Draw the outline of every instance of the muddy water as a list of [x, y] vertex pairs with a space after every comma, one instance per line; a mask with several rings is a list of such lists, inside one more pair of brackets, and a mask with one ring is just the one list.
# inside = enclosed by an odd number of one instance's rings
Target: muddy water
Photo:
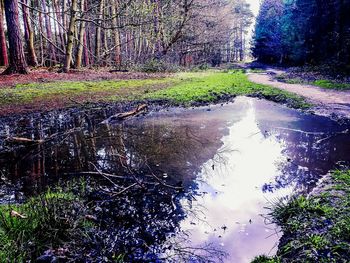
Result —
[[[123, 237], [133, 232], [132, 238], [137, 241], [124, 246], [137, 246], [141, 242], [147, 243], [147, 249], [141, 246], [136, 250], [121, 246], [131, 261], [143, 260], [155, 262], [167, 260], [177, 262], [248, 262], [258, 254], [274, 254], [280, 235], [275, 226], [270, 224], [264, 216], [268, 211], [264, 208], [275, 201], [296, 191], [309, 192], [320, 177], [332, 169], [350, 163], [350, 132], [344, 132], [348, 127], [343, 127], [325, 118], [308, 115], [265, 101], [242, 97], [236, 99], [234, 103], [193, 109], [170, 109], [152, 113], [120, 123], [100, 123], [112, 114], [118, 112], [119, 108], [82, 110], [72, 110], [64, 112], [55, 112], [45, 115], [24, 117], [11, 121], [4, 121], [1, 128], [0, 161], [2, 183], [0, 193], [1, 203], [17, 202], [42, 190], [46, 185], [55, 183], [59, 180], [70, 180], [75, 176], [82, 176], [97, 169], [109, 174], [122, 175], [132, 172], [140, 178], [149, 178], [149, 173], [155, 174], [168, 184], [182, 186], [185, 190], [169, 197], [157, 188], [152, 188], [148, 194], [136, 197], [135, 191], [126, 194], [127, 199], [120, 198], [119, 205], [128, 210], [133, 204], [137, 209], [132, 210], [140, 220], [131, 220], [127, 230], [123, 224]], [[9, 135], [46, 141], [40, 144], [26, 144], [5, 140]], [[151, 243], [149, 235], [154, 237]]]

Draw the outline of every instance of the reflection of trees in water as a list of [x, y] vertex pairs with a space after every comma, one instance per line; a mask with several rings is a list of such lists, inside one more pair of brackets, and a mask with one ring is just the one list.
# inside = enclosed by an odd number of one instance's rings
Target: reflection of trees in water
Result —
[[280, 175], [275, 178], [275, 182], [271, 184], [266, 184], [264, 188], [266, 190], [271, 190], [274, 188], [283, 188], [290, 185], [296, 184], [298, 188], [303, 190], [308, 191], [313, 187], [319, 178], [330, 170], [336, 168], [338, 163], [341, 162], [350, 163], [350, 136], [349, 134], [338, 134], [330, 135], [326, 133], [311, 133], [296, 131], [283, 131], [278, 137], [285, 145], [284, 155], [286, 156], [286, 160], [282, 161], [279, 166]]
[[87, 202], [97, 211], [96, 215], [99, 220], [101, 219], [101, 224], [96, 232], [92, 233], [93, 240], [90, 242], [86, 252], [94, 253], [94, 258], [101, 258], [104, 256], [110, 258], [115, 254], [125, 254], [125, 262], [211, 262], [216, 258], [216, 262], [225, 255], [220, 249], [212, 245], [206, 245], [199, 247], [192, 247], [189, 241], [190, 236], [182, 235], [180, 239], [177, 233], [175, 240], [175, 235], [179, 230], [179, 223], [186, 217], [187, 213], [179, 202], [181, 195], [176, 193], [172, 190], [166, 188], [156, 187], [146, 191], [140, 188], [136, 188], [131, 192], [118, 198], [113, 198], [98, 191], [92, 192], [89, 196]]
[[223, 262], [229, 255], [216, 245], [210, 243], [195, 247], [189, 242], [188, 236], [184, 232], [181, 236], [177, 235], [176, 239], [171, 239], [167, 240], [165, 244], [168, 248], [162, 254], [162, 259], [164, 259], [168, 262], [174, 262], [172, 263], [183, 262], [209, 263], [214, 263]]
[[160, 171], [177, 177], [180, 181], [184, 175], [193, 176], [201, 164], [208, 159], [214, 156], [215, 152], [221, 145], [221, 141], [217, 139], [219, 131], [215, 129], [201, 129], [199, 125], [175, 125], [171, 123], [158, 124], [158, 122], [146, 121], [140, 123], [136, 120], [126, 124], [106, 125], [99, 125], [94, 116], [84, 114], [80, 115], [68, 116], [66, 120], [59, 116], [53, 116], [49, 120], [31, 119], [23, 121], [28, 128], [18, 136], [37, 140], [46, 139], [44, 144], [33, 145], [24, 147], [16, 145], [6, 145], [8, 150], [3, 150], [0, 161], [7, 169], [10, 175], [16, 177], [27, 176], [53, 175], [58, 176], [63, 173], [92, 170], [89, 161], [94, 163], [104, 170], [110, 172], [121, 171], [123, 162], [136, 169], [143, 169], [145, 159], [153, 170]]
[[[130, 122], [111, 125], [100, 125], [100, 118], [82, 113], [67, 117], [54, 115], [44, 120], [31, 118], [21, 121], [22, 127], [27, 127], [24, 132], [15, 135], [36, 140], [44, 139], [45, 143], [22, 146], [2, 142], [1, 146], [0, 161], [3, 173], [11, 178], [27, 177], [30, 181], [24, 185], [35, 184], [29, 179], [36, 177], [40, 179], [59, 177], [65, 174], [77, 174], [87, 172], [96, 172], [95, 167], [102, 172], [129, 177], [129, 179], [117, 181], [121, 188], [130, 185], [130, 172], [141, 179], [142, 184], [135, 187], [131, 191], [115, 196], [118, 188], [106, 181], [98, 181], [91, 189], [86, 201], [97, 216], [101, 225], [97, 231], [91, 234], [88, 247], [83, 248], [95, 258], [112, 257], [116, 254], [126, 254], [126, 262], [144, 262], [155, 261], [165, 256], [167, 261], [172, 262], [188, 259], [197, 262], [210, 262], [209, 258], [220, 258], [225, 254], [211, 245], [194, 248], [186, 240], [189, 236], [182, 236], [183, 240], [175, 242], [171, 237], [178, 230], [180, 221], [186, 217], [187, 213], [179, 200], [185, 197], [192, 198], [191, 190], [187, 186], [192, 184], [192, 189], [195, 188], [194, 177], [203, 162], [213, 157], [222, 143], [218, 138], [222, 136], [215, 126], [208, 129], [201, 129], [199, 124], [176, 125], [168, 122], [162, 123], [135, 120]], [[182, 180], [185, 189], [182, 193], [153, 181], [148, 177], [152, 173], [172, 184]], [[208, 260], [203, 261], [207, 256]]]

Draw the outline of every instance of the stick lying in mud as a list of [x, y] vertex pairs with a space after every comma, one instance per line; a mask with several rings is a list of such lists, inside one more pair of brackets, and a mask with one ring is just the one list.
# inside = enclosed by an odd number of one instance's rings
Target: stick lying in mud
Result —
[[146, 104], [141, 104], [143, 105], [138, 105], [137, 108], [131, 111], [126, 112], [122, 113], [119, 113], [110, 117], [101, 123], [107, 123], [111, 121], [120, 121], [124, 120], [128, 118], [137, 116], [146, 111], [148, 107]]

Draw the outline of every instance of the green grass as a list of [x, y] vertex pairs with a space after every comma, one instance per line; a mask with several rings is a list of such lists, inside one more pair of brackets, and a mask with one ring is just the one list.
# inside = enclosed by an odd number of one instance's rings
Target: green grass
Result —
[[115, 101], [152, 100], [166, 100], [172, 103], [189, 105], [198, 102], [205, 102], [210, 103], [222, 99], [224, 95], [234, 96], [237, 95], [251, 95], [263, 97], [274, 101], [286, 103], [295, 108], [305, 108], [310, 107], [301, 97], [272, 87], [257, 84], [250, 82], [244, 72], [240, 71], [211, 71], [178, 73], [166, 78], [154, 79], [132, 80], [110, 81], [64, 82], [37, 83], [17, 85], [16, 87], [0, 89], [0, 105], [33, 105], [38, 102], [41, 104], [53, 99], [69, 104], [70, 100], [79, 99], [80, 102]]
[[307, 85], [307, 84], [319, 87], [326, 89], [343, 90], [349, 90], [350, 88], [350, 83], [340, 83], [335, 81], [324, 79], [322, 79], [314, 81], [309, 81], [305, 80], [300, 77], [298, 77], [292, 78], [285, 74], [282, 74], [278, 76], [277, 75], [276, 79], [283, 82], [290, 84], [302, 84]]
[[[84, 217], [85, 208], [76, 196], [69, 192], [67, 193], [60, 190], [53, 192], [49, 190], [45, 193], [37, 197], [29, 199], [26, 203], [17, 205], [4, 205], [0, 206], [0, 262], [25, 262], [25, 259], [35, 259], [48, 249], [53, 249], [62, 247], [70, 241], [74, 240], [75, 244], [85, 238], [84, 231], [89, 225]], [[26, 217], [22, 218], [10, 215], [13, 210]]]
[[342, 90], [346, 90], [350, 89], [350, 83], [338, 83], [333, 81], [327, 80], [317, 80], [312, 83], [312, 84], [316, 86], [328, 89]]
[[172, 79], [165, 78], [163, 79], [155, 79], [133, 80], [107, 81], [66, 82], [36, 83], [18, 85], [13, 88], [8, 88], [0, 89], [0, 104], [4, 105], [14, 103], [29, 103], [39, 99], [43, 100], [58, 97], [73, 97], [83, 95], [88, 97], [95, 94], [108, 94], [117, 92], [122, 88], [128, 87], [130, 90], [137, 89], [141, 87], [145, 87], [164, 84], [165, 83], [171, 83]]
[[180, 73], [176, 75], [177, 79], [180, 79], [181, 81], [164, 89], [149, 94], [144, 98], [155, 99], [166, 99], [179, 104], [192, 104], [196, 102], [214, 102], [226, 95], [236, 96], [239, 95], [252, 95], [259, 96], [279, 102], [285, 102], [296, 108], [306, 108], [310, 106], [300, 97], [291, 93], [287, 92], [271, 87], [250, 82], [244, 72], [240, 71], [223, 72], [207, 71], [206, 72], [194, 73]]
[[270, 216], [274, 222], [281, 227], [283, 234], [276, 257], [270, 258], [263, 256], [255, 259], [254, 263], [271, 262], [350, 262], [350, 170], [345, 171], [336, 171], [332, 173], [332, 184], [321, 193], [307, 198], [303, 196], [294, 197], [287, 202], [277, 202], [271, 210]]

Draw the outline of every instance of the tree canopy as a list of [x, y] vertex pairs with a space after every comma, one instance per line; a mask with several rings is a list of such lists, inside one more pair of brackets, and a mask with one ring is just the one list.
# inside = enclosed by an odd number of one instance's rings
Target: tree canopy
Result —
[[152, 62], [153, 60], [164, 61], [169, 64], [186, 66], [207, 63], [216, 65], [222, 61], [229, 62], [245, 59], [246, 35], [252, 22], [253, 16], [248, 5], [245, 0], [136, 0], [132, 1], [112, 0], [55, 0], [51, 1], [43, 0], [0, 0], [0, 51], [2, 55], [0, 65], [9, 65], [8, 73], [26, 73], [26, 63], [30, 66], [62, 67], [63, 71], [67, 72], [70, 68], [112, 66], [118, 69], [125, 69]]

